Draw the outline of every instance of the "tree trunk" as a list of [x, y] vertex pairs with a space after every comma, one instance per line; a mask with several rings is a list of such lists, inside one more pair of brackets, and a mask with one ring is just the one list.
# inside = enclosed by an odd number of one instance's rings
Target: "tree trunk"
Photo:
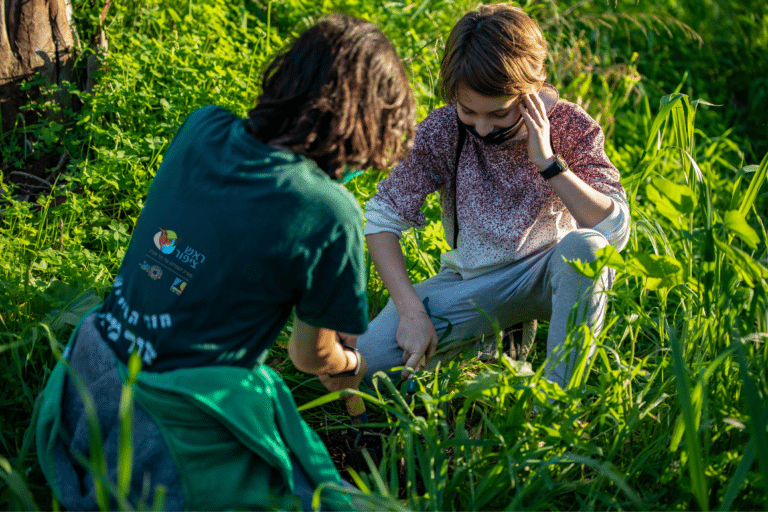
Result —
[[[38, 95], [39, 91], [32, 91], [31, 97], [20, 89], [21, 84], [39, 71], [52, 85], [71, 80], [73, 39], [67, 16], [65, 0], [0, 0], [0, 103], [1, 133], [6, 133], [16, 125], [19, 107], [27, 103]], [[54, 101], [66, 101], [66, 92], [63, 97], [55, 98]]]

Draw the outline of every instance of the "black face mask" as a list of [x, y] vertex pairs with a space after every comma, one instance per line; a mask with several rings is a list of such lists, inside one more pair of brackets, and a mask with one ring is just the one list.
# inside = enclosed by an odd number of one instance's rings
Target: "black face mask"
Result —
[[473, 126], [472, 127], [462, 122], [460, 117], [457, 122], [469, 132], [479, 139], [488, 144], [497, 145], [513, 138], [521, 129], [524, 123], [522, 115], [518, 119], [518, 121], [511, 126], [488, 134], [484, 136], [480, 136]]

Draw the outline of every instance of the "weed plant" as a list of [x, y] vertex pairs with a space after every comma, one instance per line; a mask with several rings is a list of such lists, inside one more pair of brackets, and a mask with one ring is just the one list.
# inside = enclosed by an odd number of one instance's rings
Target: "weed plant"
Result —
[[[520, 5], [540, 20], [550, 45], [551, 80], [565, 98], [583, 104], [609, 134], [606, 150], [620, 171], [631, 202], [633, 227], [630, 243], [620, 256], [608, 248], [596, 263], [571, 262], [588, 276], [608, 265], [617, 271], [606, 320], [593, 360], [579, 360], [573, 382], [563, 390], [542, 378], [543, 344], [532, 353], [533, 373], [506, 358], [481, 363], [468, 354], [415, 377], [415, 392], [379, 374], [380, 390], [361, 392], [384, 437], [381, 457], [363, 471], [349, 471], [367, 508], [444, 510], [599, 509], [768, 509], [768, 356], [766, 192], [765, 134], [746, 132], [755, 119], [722, 105], [745, 84], [733, 88], [695, 63], [713, 64], [736, 55], [728, 49], [747, 42], [714, 37], [726, 0], [667, 2], [663, 12], [636, 3], [524, 2]], [[36, 395], [80, 316], [101, 301], [111, 285], [163, 152], [184, 117], [197, 107], [215, 102], [243, 116], [257, 101], [259, 70], [285, 42], [327, 11], [346, 12], [379, 23], [408, 65], [421, 117], [440, 104], [436, 82], [440, 50], [451, 25], [475, 2], [436, 0], [374, 2], [367, 0], [310, 1], [134, 0], [114, 4], [106, 27], [111, 42], [93, 95], [82, 92], [77, 84], [64, 84], [78, 99], [78, 110], [63, 110], [50, 102], [30, 104], [42, 121], [2, 134], [2, 199], [0, 223], [0, 374], [6, 384], [0, 392], [0, 506], [6, 509], [57, 508], [37, 464], [29, 424]], [[294, 369], [286, 355], [287, 325], [268, 361], [288, 382], [306, 420], [327, 439], [351, 428], [336, 394], [327, 395], [318, 381]], [[446, 249], [436, 198], [426, 202], [427, 228], [406, 234], [402, 242], [412, 280], [423, 280], [439, 270], [439, 253]], [[65, 155], [63, 169], [38, 189], [13, 184], [10, 173], [23, 170], [33, 151]], [[765, 7], [758, 7], [743, 27], [733, 19], [726, 23], [765, 56]], [[88, 2], [73, 2], [81, 40], [100, 30], [99, 8]], [[382, 173], [368, 172], [346, 184], [362, 204], [373, 195]], [[125, 495], [126, 481], [102, 483], [102, 504], [110, 493], [122, 509], [150, 507]], [[748, 101], [761, 102], [759, 65], [752, 73], [746, 62], [734, 59], [751, 92]], [[388, 294], [371, 266], [369, 292], [372, 317], [385, 304]], [[90, 462], [97, 478], [104, 474], [97, 457]], [[545, 339], [547, 323], [541, 322], [538, 338]], [[574, 385], [586, 373], [586, 387]], [[706, 46], [719, 43], [717, 56]]]

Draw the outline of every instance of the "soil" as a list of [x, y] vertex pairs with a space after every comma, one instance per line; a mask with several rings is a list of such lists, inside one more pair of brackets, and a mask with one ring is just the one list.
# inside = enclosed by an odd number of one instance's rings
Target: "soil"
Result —
[[[388, 427], [364, 427], [361, 432], [356, 428], [350, 428], [346, 430], [318, 433], [324, 443], [335, 466], [343, 479], [354, 485], [354, 481], [347, 469], [351, 468], [359, 474], [364, 473], [370, 474], [371, 470], [362, 451], [367, 451], [377, 468], [384, 455], [384, 441], [391, 434], [392, 429]], [[399, 499], [405, 499], [408, 487], [406, 477], [405, 461], [401, 458], [397, 463]], [[418, 476], [415, 484], [417, 493], [422, 494], [426, 491], [421, 480]], [[379, 423], [375, 412], [368, 410], [369, 423]], [[354, 445], [359, 436], [357, 447]]]
[[351, 468], [358, 473], [370, 473], [370, 469], [363, 454], [363, 450], [367, 451], [374, 463], [377, 467], [383, 455], [383, 441], [390, 429], [381, 429], [367, 428], [361, 429], [352, 428], [345, 430], [333, 431], [319, 435], [324, 443], [335, 466], [344, 480], [352, 483], [353, 479], [347, 469]]

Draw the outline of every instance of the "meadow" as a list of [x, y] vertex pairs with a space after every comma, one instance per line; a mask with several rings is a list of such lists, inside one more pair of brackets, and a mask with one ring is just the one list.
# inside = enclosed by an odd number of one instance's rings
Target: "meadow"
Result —
[[[601, 124], [607, 135], [606, 152], [621, 172], [632, 210], [632, 237], [621, 254], [608, 250], [593, 264], [572, 263], [590, 276], [607, 265], [617, 270], [604, 331], [597, 337], [595, 358], [580, 361], [575, 377], [588, 373], [587, 386], [556, 387], [542, 378], [547, 322], [540, 322], [529, 367], [502, 356], [484, 363], [466, 356], [417, 375], [415, 392], [382, 378], [383, 391], [362, 390], [372, 421], [365, 434], [376, 449], [353, 458], [337, 451], [355, 430], [336, 395], [327, 395], [317, 379], [297, 371], [286, 356], [289, 322], [267, 361], [288, 382], [305, 419], [328, 443], [341, 471], [358, 486], [370, 509], [417, 510], [627, 509], [632, 510], [768, 510], [768, 236], [766, 232], [768, 156], [768, 6], [756, 1], [692, 0], [584, 2], [524, 1], [518, 4], [539, 21], [550, 46], [549, 79], [564, 99], [580, 103]], [[61, 91], [34, 78], [28, 86], [41, 85], [46, 93], [28, 106], [40, 119], [2, 134], [0, 197], [0, 405], [0, 507], [7, 510], [58, 509], [38, 466], [30, 424], [36, 398], [79, 317], [107, 295], [166, 147], [185, 116], [197, 107], [215, 103], [243, 116], [257, 100], [261, 66], [286, 42], [324, 13], [346, 12], [379, 24], [405, 60], [418, 102], [418, 119], [441, 104], [436, 81], [442, 45], [453, 22], [477, 3], [460, 0], [282, 0], [132, 0], [113, 4], [105, 21], [100, 18], [103, 6], [88, 0], [72, 1], [79, 40], [75, 64], [78, 81], [64, 87], [73, 100], [68, 108], [49, 100]], [[439, 253], [446, 249], [437, 197], [424, 206], [428, 227], [407, 233], [402, 242], [412, 280], [422, 280], [439, 270]], [[384, 173], [365, 172], [346, 184], [363, 206]], [[387, 292], [370, 264], [369, 299], [372, 317], [386, 304]], [[14, 179], [34, 162], [51, 156], [60, 164], [37, 181]], [[122, 508], [157, 508], [124, 496], [124, 482], [103, 483]], [[92, 54], [102, 61], [93, 93], [85, 92], [85, 65]], [[109, 52], [98, 54], [89, 43], [102, 28], [109, 37]]]

